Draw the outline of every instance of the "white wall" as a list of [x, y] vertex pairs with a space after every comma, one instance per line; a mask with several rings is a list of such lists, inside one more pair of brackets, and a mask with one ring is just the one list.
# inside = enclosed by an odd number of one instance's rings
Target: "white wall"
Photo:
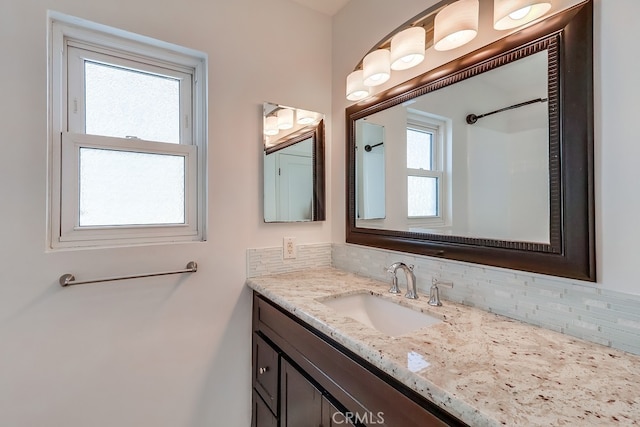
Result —
[[[2, 2], [0, 17], [0, 50], [2, 54], [0, 112], [2, 151], [0, 158], [0, 381], [0, 426], [248, 426], [250, 418], [250, 294], [245, 288], [245, 251], [247, 247], [279, 246], [284, 235], [297, 237], [298, 244], [330, 241], [330, 223], [265, 225], [262, 221], [262, 101], [271, 101], [327, 113], [330, 109], [331, 49], [331, 19], [286, 0], [181, 1], [155, 0], [34, 0]], [[203, 51], [209, 54], [209, 242], [203, 243], [45, 253], [47, 100], [46, 91], [46, 9], [54, 10]], [[181, 268], [191, 259], [199, 263], [197, 274], [62, 288], [56, 282], [61, 273], [72, 272], [78, 279]]]
[[[595, 150], [596, 212], [596, 243], [598, 278], [597, 286], [605, 289], [640, 295], [640, 285], [637, 278], [638, 246], [640, 231], [637, 220], [640, 209], [640, 192], [634, 189], [640, 179], [640, 169], [637, 165], [640, 157], [640, 146], [637, 142], [637, 101], [640, 97], [640, 83], [636, 76], [640, 60], [636, 52], [640, 29], [632, 19], [640, 13], [640, 3], [636, 0], [623, 0], [613, 1], [595, 0], [594, 15]], [[397, 0], [392, 3], [384, 0], [353, 0], [334, 18], [333, 39], [333, 147], [342, 146], [344, 139], [344, 110], [349, 104], [344, 95], [344, 83], [347, 75], [373, 45], [413, 15], [436, 3], [437, 1]], [[338, 193], [344, 192], [344, 152], [334, 149], [331, 165], [334, 178], [332, 212], [336, 218], [345, 211], [345, 200]], [[333, 242], [344, 242], [345, 228], [343, 221], [334, 221], [332, 230]], [[396, 74], [382, 89], [389, 87], [413, 76], [410, 70]], [[358, 19], [366, 9], [366, 19]]]

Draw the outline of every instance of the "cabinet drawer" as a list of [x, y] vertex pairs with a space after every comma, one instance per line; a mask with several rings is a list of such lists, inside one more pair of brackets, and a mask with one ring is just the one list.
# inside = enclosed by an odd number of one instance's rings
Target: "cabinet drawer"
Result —
[[253, 333], [253, 365], [254, 369], [253, 378], [254, 387], [274, 415], [278, 416], [278, 400], [279, 378], [279, 356], [276, 350], [272, 347], [263, 339], [258, 334]]

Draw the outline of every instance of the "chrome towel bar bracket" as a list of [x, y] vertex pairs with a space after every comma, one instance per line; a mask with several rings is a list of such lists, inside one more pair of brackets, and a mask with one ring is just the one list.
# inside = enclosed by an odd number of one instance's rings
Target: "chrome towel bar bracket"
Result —
[[150, 277], [168, 275], [186, 273], [193, 273], [197, 272], [197, 263], [191, 260], [186, 266], [186, 268], [181, 270], [153, 273], [143, 274], [124, 276], [120, 276], [97, 279], [81, 281], [76, 281], [74, 274], [63, 274], [59, 279], [59, 284], [63, 287], [74, 285], [86, 284], [93, 283], [122, 280], [138, 278]]

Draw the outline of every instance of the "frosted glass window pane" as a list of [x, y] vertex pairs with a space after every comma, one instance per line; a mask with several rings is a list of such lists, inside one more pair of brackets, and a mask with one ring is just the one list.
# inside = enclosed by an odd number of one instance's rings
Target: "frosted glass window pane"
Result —
[[432, 170], [432, 144], [433, 134], [429, 132], [421, 131], [413, 129], [407, 129], [407, 168], [414, 169]]
[[80, 203], [79, 222], [81, 226], [135, 225], [181, 224], [185, 222], [185, 160], [183, 156], [129, 152], [125, 151], [85, 148], [80, 148]]
[[85, 132], [89, 134], [124, 138], [128, 136], [134, 136], [144, 140], [174, 143], [180, 143], [179, 127], [180, 123], [179, 80], [147, 73], [86, 61], [85, 66], [85, 107], [86, 113]]
[[408, 176], [408, 217], [420, 217], [437, 216], [438, 212], [438, 195], [437, 190], [438, 178], [432, 177]]

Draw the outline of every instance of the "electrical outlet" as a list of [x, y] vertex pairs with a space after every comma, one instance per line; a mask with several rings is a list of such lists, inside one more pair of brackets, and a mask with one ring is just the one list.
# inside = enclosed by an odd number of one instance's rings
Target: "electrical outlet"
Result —
[[295, 259], [297, 255], [297, 250], [294, 237], [287, 237], [283, 238], [283, 258], [286, 259]]

